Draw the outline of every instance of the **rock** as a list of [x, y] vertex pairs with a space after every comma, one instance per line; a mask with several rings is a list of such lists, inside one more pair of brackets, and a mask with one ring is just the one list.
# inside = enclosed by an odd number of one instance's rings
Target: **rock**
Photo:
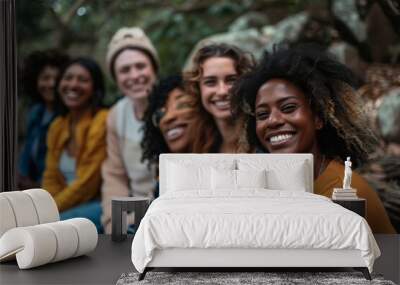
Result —
[[302, 12], [286, 18], [274, 25], [263, 26], [261, 32], [256, 28], [252, 28], [241, 30], [249, 24], [252, 19], [259, 19], [260, 14], [251, 14], [247, 16], [250, 18], [238, 18], [231, 27], [229, 32], [213, 35], [200, 41], [191, 52], [185, 64], [184, 70], [188, 70], [191, 66], [191, 62], [194, 55], [201, 47], [209, 43], [222, 43], [220, 42], [236, 45], [245, 51], [251, 53], [258, 60], [266, 50], [271, 51], [274, 45], [283, 43], [292, 44], [297, 42], [301, 36], [301, 33], [304, 29], [310, 20], [310, 15], [306, 12]]
[[367, 29], [365, 23], [361, 19], [357, 10], [356, 0], [342, 0], [338, 1], [333, 1], [332, 6], [332, 11], [336, 18], [337, 18], [342, 22], [346, 24], [346, 25], [352, 32], [359, 42], [364, 42], [367, 38]]
[[[382, 64], [371, 64], [366, 70], [366, 76], [365, 81], [366, 84], [357, 90], [357, 94], [363, 99], [365, 113], [369, 119], [372, 129], [381, 135], [381, 124], [387, 124], [385, 123], [379, 123], [378, 115], [379, 109], [386, 96], [388, 96], [394, 90], [400, 88], [400, 68], [392, 65]], [[381, 120], [385, 120], [384, 114], [381, 114]], [[383, 150], [384, 153], [388, 153], [386, 147]], [[383, 108], [380, 112], [383, 112]]]
[[327, 51], [334, 55], [337, 60], [342, 63], [345, 64], [351, 60], [355, 57], [358, 58], [358, 53], [356, 49], [350, 45], [344, 42], [337, 42], [335, 43], [334, 43], [329, 47]]
[[184, 66], [184, 71], [190, 69], [192, 65], [192, 61], [193, 57], [198, 50], [202, 47], [208, 44], [215, 43], [221, 43], [232, 44], [237, 46], [246, 52], [250, 53], [256, 58], [260, 58], [263, 52], [263, 48], [267, 42], [267, 38], [260, 33], [257, 29], [251, 28], [253, 29], [241, 30], [243, 31], [230, 32], [219, 34], [213, 35], [202, 40], [197, 44], [191, 52]]
[[385, 14], [378, 3], [374, 3], [371, 7], [365, 20], [366, 24], [367, 39], [366, 41], [370, 48], [372, 59], [372, 61], [377, 62], [385, 62], [389, 57], [392, 63], [396, 63], [396, 58], [399, 58], [399, 53], [398, 49], [396, 55], [396, 43], [399, 48], [399, 38], [396, 33], [395, 28], [392, 24], [389, 19]]
[[367, 68], [366, 75], [366, 81], [368, 88], [369, 86], [369, 91], [365, 95], [375, 100], [385, 94], [390, 90], [397, 86], [400, 86], [400, 66], [385, 64], [376, 63], [371, 65]]
[[304, 28], [306, 24], [310, 19], [309, 14], [305, 12], [301, 12], [292, 16], [287, 17], [273, 26], [266, 26], [262, 29], [262, 33], [266, 38], [268, 42], [264, 48], [268, 51], [272, 51], [275, 44], [291, 44], [297, 42], [300, 36], [301, 36], [301, 32]]
[[391, 90], [385, 94], [379, 107], [377, 114], [377, 120], [380, 132], [383, 139], [387, 142], [391, 142], [395, 143], [400, 144], [400, 90], [400, 86]]
[[368, 182], [371, 187], [377, 192], [386, 210], [391, 221], [397, 232], [400, 232], [400, 156], [387, 155], [371, 160], [360, 169], [357, 170]]
[[228, 30], [230, 32], [234, 32], [246, 30], [251, 28], [255, 28], [257, 29], [269, 24], [269, 19], [264, 14], [257, 12], [250, 12], [241, 16], [234, 21], [230, 26]]
[[339, 42], [335, 42], [330, 45], [327, 50], [330, 53], [334, 55], [337, 60], [351, 69], [360, 79], [365, 78], [366, 63], [362, 59], [359, 54], [357, 49], [346, 42], [341, 41]]

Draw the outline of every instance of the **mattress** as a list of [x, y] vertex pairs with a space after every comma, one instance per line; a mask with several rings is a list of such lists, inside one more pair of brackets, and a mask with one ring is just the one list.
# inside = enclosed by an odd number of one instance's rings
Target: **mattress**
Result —
[[197, 190], [166, 193], [154, 201], [149, 208], [138, 229], [132, 244], [132, 261], [135, 267], [139, 272], [143, 272], [147, 264], [153, 259], [154, 251], [158, 249], [181, 248], [232, 248], [261, 249], [329, 249], [338, 250], [343, 249], [360, 250], [361, 256], [369, 270], [372, 271], [374, 260], [381, 254], [366, 220], [360, 216], [332, 202], [328, 198], [311, 193], [296, 191], [284, 191], [260, 189], [248, 189], [239, 191], [206, 194]]

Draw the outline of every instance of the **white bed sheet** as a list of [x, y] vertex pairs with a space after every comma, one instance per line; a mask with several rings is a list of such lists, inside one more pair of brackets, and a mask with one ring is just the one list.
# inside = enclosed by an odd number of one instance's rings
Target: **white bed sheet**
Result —
[[267, 248], [280, 249], [284, 248], [297, 249], [358, 249], [371, 273], [374, 261], [380, 255], [380, 251], [366, 220], [360, 216], [332, 202], [326, 197], [305, 192], [295, 191], [283, 191], [260, 189], [249, 189], [238, 191], [213, 193], [209, 195], [203, 192], [195, 191], [175, 192], [167, 193], [154, 201], [149, 208], [138, 229], [132, 244], [132, 261], [136, 269], [141, 273], [152, 258], [155, 249], [177, 248]]

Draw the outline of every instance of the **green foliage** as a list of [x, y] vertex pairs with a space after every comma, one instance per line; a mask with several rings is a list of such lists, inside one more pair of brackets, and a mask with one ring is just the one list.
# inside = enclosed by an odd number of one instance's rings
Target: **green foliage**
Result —
[[39, 41], [43, 39], [46, 34], [51, 30], [51, 27], [42, 27], [41, 22], [37, 19], [43, 19], [48, 3], [44, 0], [39, 1], [16, 1], [17, 31], [17, 39], [18, 43], [33, 42]]
[[175, 73], [180, 71], [184, 62], [194, 45], [200, 40], [205, 37], [220, 31], [222, 30], [219, 29], [210, 25], [205, 18], [199, 17], [192, 15], [186, 15], [182, 13], [175, 13], [171, 11], [165, 11], [157, 16], [159, 18], [152, 22], [146, 23], [144, 28], [149, 31], [149, 35], [157, 46], [162, 64], [162, 73], [165, 74]]
[[[192, 1], [201, 8], [185, 9], [181, 8], [189, 2], [183, 0], [167, 1], [159, 1], [159, 5], [153, 1], [130, 1], [126, 0], [104, 1], [96, 0], [92, 1], [46, 0], [39, 1], [20, 1], [18, 7], [18, 39], [21, 47], [20, 54], [24, 56], [35, 49], [41, 48], [58, 47], [63, 48], [70, 52], [80, 54], [85, 52], [96, 56], [98, 60], [103, 61], [103, 56], [96, 51], [104, 52], [109, 39], [116, 30], [123, 26], [132, 26], [137, 25], [142, 27], [147, 31], [157, 47], [163, 64], [162, 73], [178, 72], [186, 57], [197, 41], [214, 33], [225, 31], [227, 26], [238, 14], [242, 13], [246, 6], [253, 1], [243, 1], [246, 5], [241, 5], [240, 0], [233, 4], [229, 1], [220, 1], [208, 6], [202, 5], [202, 1]], [[67, 22], [65, 18], [77, 3], [82, 3], [74, 12]]]
[[[161, 76], [181, 71], [187, 57], [197, 42], [210, 35], [227, 31], [229, 26], [237, 17], [251, 10], [260, 8], [260, 3], [265, 5], [281, 3], [285, 6], [289, 1], [261, 1], [251, 0], [229, 1], [225, 0], [221, 1], [199, 0], [195, 1], [179, 0], [164, 1], [136, 0], [37, 0], [33, 1], [17, 1], [17, 22], [19, 54], [21, 59], [34, 50], [58, 47], [68, 52], [71, 56], [88, 55], [94, 58], [104, 67], [104, 60], [109, 40], [118, 29], [124, 26], [140, 26], [146, 31], [158, 50], [161, 62]], [[113, 94], [107, 101], [112, 102], [115, 97], [116, 87], [108, 80], [108, 91]]]

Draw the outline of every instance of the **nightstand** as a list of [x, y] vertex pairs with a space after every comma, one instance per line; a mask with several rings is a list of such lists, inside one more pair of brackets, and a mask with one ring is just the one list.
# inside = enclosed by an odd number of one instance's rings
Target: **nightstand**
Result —
[[146, 197], [112, 197], [112, 241], [122, 241], [126, 239], [127, 235], [127, 221], [126, 217], [127, 215], [127, 211], [135, 211], [135, 225], [138, 227], [142, 218], [143, 218], [148, 207], [150, 202], [150, 199]]
[[334, 200], [332, 199], [333, 202], [340, 205], [345, 208], [354, 212], [365, 218], [366, 218], [366, 199], [360, 198], [356, 198], [358, 199], [348, 200]]

